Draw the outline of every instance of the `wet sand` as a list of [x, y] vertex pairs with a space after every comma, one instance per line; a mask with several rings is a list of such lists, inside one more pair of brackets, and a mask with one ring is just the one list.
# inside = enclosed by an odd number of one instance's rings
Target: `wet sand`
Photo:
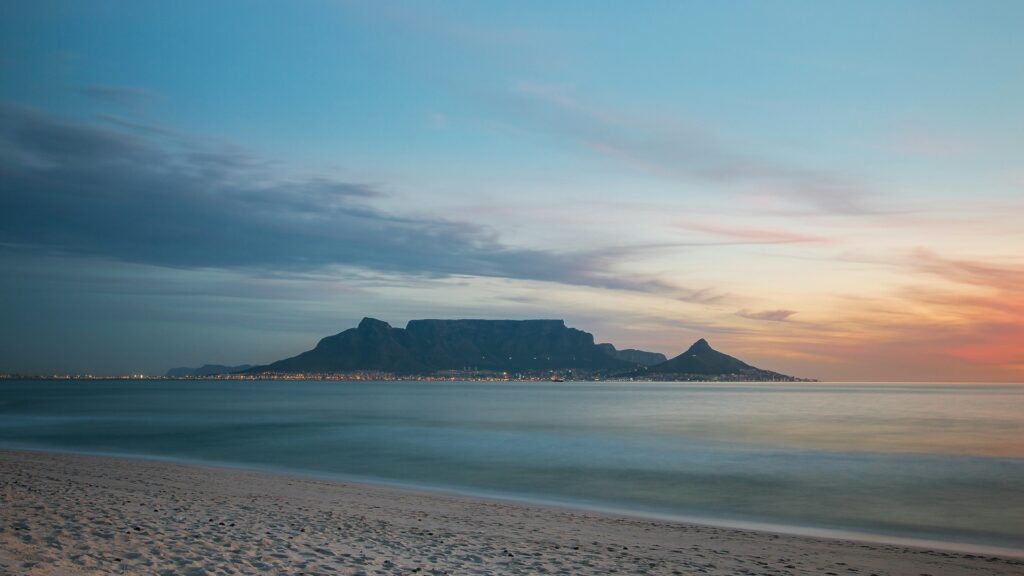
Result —
[[647, 520], [354, 483], [338, 482], [232, 469], [101, 457], [0, 450], [0, 574], [51, 575], [145, 574], [171, 575], [236, 574], [623, 574], [766, 575], [1024, 575], [1024, 560], [1002, 557]]

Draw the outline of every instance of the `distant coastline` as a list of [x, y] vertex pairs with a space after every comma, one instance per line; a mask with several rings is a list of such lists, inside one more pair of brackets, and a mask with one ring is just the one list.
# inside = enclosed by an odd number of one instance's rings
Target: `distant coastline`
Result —
[[116, 380], [157, 381], [199, 381], [222, 380], [257, 381], [295, 381], [299, 380], [328, 381], [368, 381], [483, 382], [684, 382], [758, 383], [773, 382], [821, 382], [815, 379], [789, 377], [777, 379], [747, 379], [737, 375], [723, 375], [711, 377], [695, 375], [689, 379], [655, 377], [641, 377], [619, 378], [612, 377], [562, 378], [555, 380], [548, 376], [538, 375], [447, 376], [443, 375], [418, 375], [377, 373], [373, 374], [347, 373], [308, 374], [302, 373], [233, 373], [199, 376], [174, 376], [137, 374], [123, 375], [69, 374], [32, 375], [16, 374], [0, 374], [0, 380], [72, 380], [93, 381]]
[[[610, 343], [596, 343], [593, 334], [568, 326], [560, 319], [511, 320], [460, 319], [456, 320], [410, 320], [404, 329], [374, 318], [366, 317], [355, 327], [321, 339], [311, 350], [264, 365], [230, 365], [210, 363], [195, 368], [175, 366], [161, 376], [139, 373], [101, 377], [131, 379], [330, 380], [379, 381], [413, 380], [430, 381], [555, 381], [778, 382], [813, 382], [818, 380], [792, 376], [756, 367], [715, 349], [702, 337], [674, 357], [637, 349], [619, 349]], [[99, 374], [47, 374], [55, 379], [98, 379]], [[37, 378], [37, 375], [14, 375], [5, 377]]]

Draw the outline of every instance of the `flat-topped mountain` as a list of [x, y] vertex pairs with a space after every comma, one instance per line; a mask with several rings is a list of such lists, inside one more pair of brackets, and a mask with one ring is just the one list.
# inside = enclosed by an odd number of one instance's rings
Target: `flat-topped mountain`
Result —
[[798, 380], [797, 378], [754, 367], [738, 359], [713, 349], [705, 339], [701, 338], [681, 354], [667, 361], [635, 371], [631, 376], [662, 380], [691, 380], [714, 379], [770, 381], [784, 380], [789, 381]]
[[425, 374], [449, 370], [466, 370], [508, 372], [538, 372], [548, 370], [577, 370], [587, 372], [620, 373], [636, 368], [640, 364], [622, 359], [595, 344], [592, 334], [566, 326], [563, 320], [412, 320], [403, 328], [395, 328], [380, 320], [365, 317], [357, 327], [323, 339], [310, 351], [264, 366], [253, 368], [250, 372], [292, 373], [297, 372], [314, 373], [376, 371], [400, 374]]

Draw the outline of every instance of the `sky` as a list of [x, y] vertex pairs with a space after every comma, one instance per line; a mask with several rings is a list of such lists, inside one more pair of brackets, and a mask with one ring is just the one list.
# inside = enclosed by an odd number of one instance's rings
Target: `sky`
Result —
[[530, 2], [148, 1], [3, 2], [0, 40], [0, 372], [161, 373], [169, 367], [270, 362], [297, 353], [371, 315], [399, 327], [416, 318], [562, 318], [603, 342], [677, 355], [698, 338], [759, 367], [810, 378], [849, 381], [1024, 381], [1024, 41], [1019, 33], [1024, 3], [1013, 1]]

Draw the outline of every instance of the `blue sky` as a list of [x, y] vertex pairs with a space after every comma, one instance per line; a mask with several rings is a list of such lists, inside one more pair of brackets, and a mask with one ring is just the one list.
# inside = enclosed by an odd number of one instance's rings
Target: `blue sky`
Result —
[[399, 3], [321, 2], [9, 2], [0, 23], [0, 150], [5, 183], [0, 190], [0, 259], [10, 272], [0, 283], [5, 325], [0, 370], [161, 371], [170, 365], [269, 361], [298, 351], [370, 314], [400, 325], [418, 317], [560, 317], [606, 341], [676, 354], [698, 337], [772, 369], [837, 379], [1018, 379], [1024, 370], [1022, 310], [994, 303], [1019, 300], [1024, 182], [1024, 47], [1018, 37], [1024, 6], [1017, 2], [903, 2]]

